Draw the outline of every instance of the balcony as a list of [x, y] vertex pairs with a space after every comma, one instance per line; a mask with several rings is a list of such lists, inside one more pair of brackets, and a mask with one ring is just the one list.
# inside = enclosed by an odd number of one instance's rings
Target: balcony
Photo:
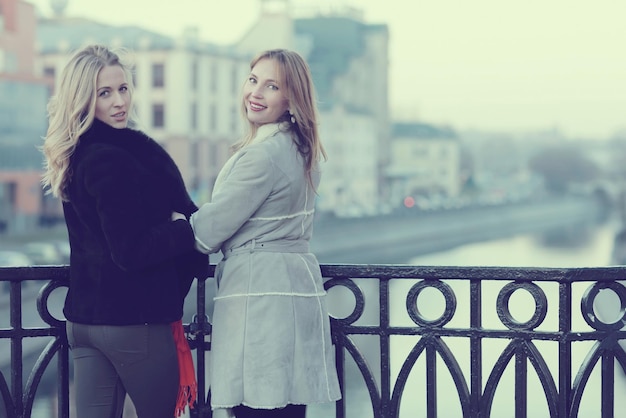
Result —
[[[323, 264], [322, 270], [329, 293], [337, 365], [340, 376], [343, 399], [332, 405], [309, 407], [308, 417], [364, 418], [449, 417], [615, 417], [626, 407], [626, 400], [619, 396], [626, 388], [626, 355], [619, 341], [625, 338], [626, 288], [618, 281], [626, 277], [626, 267], [556, 269], [552, 268], [438, 267], [395, 265], [355, 265]], [[0, 344], [10, 345], [10, 353], [3, 349], [0, 382], [1, 403], [0, 416], [15, 418], [35, 417], [33, 411], [44, 374], [55, 377], [53, 398], [57, 417], [70, 418], [71, 365], [63, 321], [59, 316], [58, 300], [68, 282], [68, 266], [0, 268], [1, 308], [9, 311], [8, 326], [2, 321], [0, 329]], [[210, 327], [205, 310], [209, 295], [207, 282], [199, 280], [188, 303], [194, 313], [184, 326], [195, 357], [200, 396], [197, 406], [191, 412], [191, 417], [210, 417], [206, 356], [210, 349]], [[42, 326], [23, 326], [23, 316], [36, 310]], [[27, 356], [34, 357], [32, 371], [23, 367]]]

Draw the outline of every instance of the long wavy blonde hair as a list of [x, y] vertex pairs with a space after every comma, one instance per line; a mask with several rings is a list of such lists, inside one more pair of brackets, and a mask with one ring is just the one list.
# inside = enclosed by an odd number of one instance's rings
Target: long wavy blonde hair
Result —
[[[308, 180], [312, 184], [311, 172], [322, 158], [326, 160], [327, 156], [318, 134], [318, 115], [314, 85], [309, 67], [305, 60], [296, 52], [283, 49], [264, 50], [250, 61], [250, 70], [262, 59], [274, 60], [278, 65], [278, 77], [282, 82], [280, 86], [289, 104], [289, 110], [275, 122], [287, 122], [290, 126], [292, 138], [305, 162], [305, 170]], [[250, 143], [256, 135], [258, 126], [248, 120], [245, 98], [242, 98], [241, 107], [242, 116], [247, 123], [246, 133], [241, 141], [234, 145], [234, 149], [238, 150]]]
[[105, 46], [96, 44], [85, 47], [74, 54], [62, 71], [60, 82], [56, 89], [56, 93], [49, 101], [47, 108], [49, 121], [49, 125], [42, 149], [45, 157], [45, 172], [42, 179], [42, 183], [47, 192], [59, 197], [65, 201], [69, 200], [66, 190], [72, 175], [70, 164], [70, 159], [79, 141], [80, 137], [93, 123], [95, 112], [97, 94], [97, 78], [101, 68], [118, 65], [125, 71], [130, 93], [132, 98], [132, 76], [130, 67], [125, 64], [117, 53]]

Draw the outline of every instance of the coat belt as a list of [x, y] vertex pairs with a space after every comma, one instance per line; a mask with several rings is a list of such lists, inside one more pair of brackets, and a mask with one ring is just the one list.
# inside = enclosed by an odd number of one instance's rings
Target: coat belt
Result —
[[251, 253], [259, 251], [272, 252], [297, 253], [306, 253], [310, 252], [308, 241], [276, 241], [262, 242], [260, 243], [253, 239], [238, 247], [230, 248], [222, 251], [224, 259], [240, 253]]

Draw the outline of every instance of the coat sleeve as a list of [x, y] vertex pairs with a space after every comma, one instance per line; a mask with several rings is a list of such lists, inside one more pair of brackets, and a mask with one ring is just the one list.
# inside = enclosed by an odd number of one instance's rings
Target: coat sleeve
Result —
[[196, 248], [205, 253], [211, 253], [219, 251], [222, 243], [235, 234], [239, 229], [256, 211], [265, 201], [272, 191], [275, 166], [269, 153], [263, 147], [250, 147], [241, 151], [229, 172], [225, 176], [212, 198], [211, 202], [203, 204], [197, 212], [193, 214], [190, 221], [196, 238]]
[[146, 143], [148, 153], [155, 159], [159, 161], [159, 169], [163, 174], [162, 178], [164, 182], [163, 187], [171, 193], [173, 209], [174, 210], [185, 215], [187, 219], [198, 209], [197, 205], [193, 202], [187, 190], [182, 176], [175, 162], [167, 151], [159, 144], [141, 131], [136, 132], [143, 137]]
[[82, 163], [79, 177], [84, 183], [84, 187], [95, 203], [98, 216], [114, 262], [123, 270], [130, 271], [144, 268], [181, 255], [192, 250], [194, 246], [193, 232], [188, 222], [184, 220], [173, 221], [164, 218], [162, 222], [154, 223], [147, 214], [150, 209], [140, 193], [142, 185], [140, 179], [146, 177], [140, 175], [140, 169], [130, 155], [121, 150], [110, 148], [101, 148], [95, 153], [91, 153]]

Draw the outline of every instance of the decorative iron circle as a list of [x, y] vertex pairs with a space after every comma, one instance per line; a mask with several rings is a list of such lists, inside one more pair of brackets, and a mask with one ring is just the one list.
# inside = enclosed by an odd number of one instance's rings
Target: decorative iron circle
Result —
[[[449, 285], [439, 280], [429, 281], [423, 280], [412, 286], [407, 295], [406, 304], [407, 312], [410, 317], [417, 325], [425, 327], [439, 327], [448, 323], [452, 318], [456, 310], [456, 298], [452, 289]], [[438, 318], [431, 320], [424, 317], [420, 311], [417, 302], [420, 293], [427, 288], [435, 288], [442, 294], [445, 300], [445, 309], [442, 315]]]
[[[500, 291], [497, 298], [496, 311], [502, 323], [508, 328], [512, 330], [531, 330], [539, 326], [543, 321], [547, 314], [547, 298], [543, 290], [536, 283], [527, 283], [513, 282], [505, 285]], [[524, 289], [533, 297], [535, 304], [535, 311], [531, 318], [525, 322], [520, 322], [514, 319], [509, 310], [509, 303], [511, 296], [519, 289]]]
[[325, 282], [325, 288], [327, 291], [336, 286], [342, 286], [351, 291], [355, 299], [355, 306], [353, 311], [348, 316], [341, 318], [337, 318], [333, 316], [333, 319], [345, 324], [352, 324], [361, 317], [364, 311], [365, 300], [362, 291], [354, 281], [344, 278], [334, 278]]
[[59, 319], [55, 318], [49, 310], [48, 305], [48, 299], [52, 292], [57, 289], [63, 287], [67, 287], [67, 284], [57, 280], [52, 280], [43, 285], [43, 286], [40, 290], [37, 299], [37, 307], [40, 317], [48, 324], [53, 327], [64, 327], [65, 319]]
[[[596, 282], [586, 290], [581, 300], [581, 309], [584, 320], [594, 329], [604, 331], [616, 331], [621, 329], [626, 323], [626, 287], [620, 283], [616, 282]], [[603, 322], [596, 317], [594, 307], [595, 298], [603, 289], [610, 289], [620, 298], [620, 316], [614, 323], [607, 323]]]

